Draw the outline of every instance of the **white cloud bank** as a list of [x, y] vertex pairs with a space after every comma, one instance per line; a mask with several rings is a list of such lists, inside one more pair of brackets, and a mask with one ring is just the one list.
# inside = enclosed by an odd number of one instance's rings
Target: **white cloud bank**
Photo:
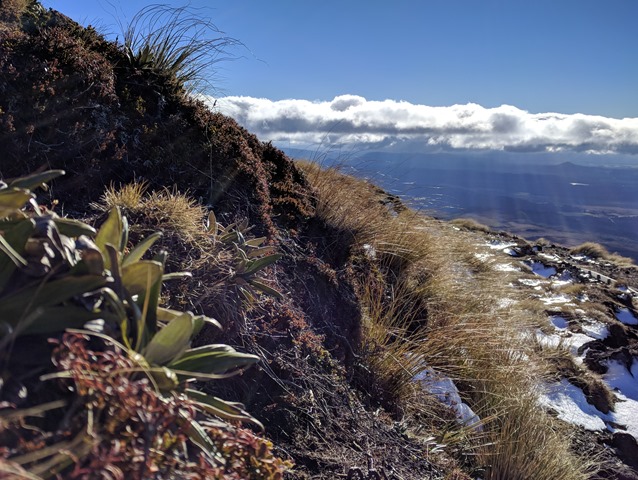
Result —
[[263, 140], [271, 140], [278, 143], [305, 145], [322, 143], [365, 146], [385, 145], [397, 142], [419, 143], [425, 149], [480, 149], [534, 151], [556, 151], [569, 150], [594, 153], [621, 153], [638, 154], [638, 118], [615, 119], [592, 115], [547, 113], [535, 114], [507, 105], [494, 108], [486, 108], [476, 104], [456, 105], [445, 107], [435, 107], [394, 100], [370, 101], [357, 95], [341, 95], [330, 101], [313, 101], [295, 99], [274, 101], [262, 98], [232, 96], [216, 99], [216, 109], [232, 117]]

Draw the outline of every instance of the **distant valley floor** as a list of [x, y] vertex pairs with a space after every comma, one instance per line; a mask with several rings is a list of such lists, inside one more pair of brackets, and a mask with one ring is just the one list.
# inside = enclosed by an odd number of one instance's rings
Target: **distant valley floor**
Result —
[[638, 263], [638, 168], [628, 166], [596, 165], [580, 165], [567, 160], [561, 163], [547, 163], [547, 157], [512, 155], [511, 159], [503, 154], [493, 156], [443, 153], [435, 154], [402, 154], [379, 152], [369, 153], [347, 160], [324, 160], [324, 164], [334, 163], [359, 176], [364, 176], [401, 198], [415, 208], [442, 219], [470, 217], [497, 230], [505, 230], [532, 240], [542, 237], [568, 247], [591, 241], [603, 244], [609, 250], [631, 258]]

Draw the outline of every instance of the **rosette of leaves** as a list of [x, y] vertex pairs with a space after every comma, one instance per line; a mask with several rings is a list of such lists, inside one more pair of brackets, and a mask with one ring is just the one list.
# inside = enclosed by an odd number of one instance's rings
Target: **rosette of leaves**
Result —
[[[237, 352], [229, 345], [215, 344], [192, 348], [190, 343], [206, 322], [218, 326], [216, 320], [159, 306], [162, 282], [177, 275], [164, 273], [166, 252], [160, 252], [151, 260], [142, 259], [161, 234], [150, 235], [134, 248], [128, 249], [128, 224], [118, 209], [113, 209], [98, 232], [82, 222], [63, 218], [37, 204], [32, 190], [61, 175], [64, 171], [49, 171], [0, 184], [0, 366], [3, 372], [0, 384], [0, 399], [16, 405], [25, 404], [32, 411], [39, 406], [28, 403], [28, 395], [12, 396], [7, 386], [44, 371], [51, 366], [47, 342], [50, 337], [61, 338], [65, 331], [76, 331], [102, 340], [107, 349], [109, 344], [123, 349], [139, 368], [124, 374], [148, 377], [158, 392], [170, 399], [178, 395], [187, 395], [201, 413], [226, 419], [259, 423], [238, 404], [207, 395], [189, 387], [194, 381], [225, 378], [238, 373], [259, 360], [256, 356]], [[185, 416], [191, 441], [207, 454], [216, 455], [216, 447], [196, 420]], [[25, 348], [16, 348], [24, 338], [30, 348], [44, 346], [49, 355], [31, 361], [26, 372], [23, 364]], [[70, 372], [59, 372], [47, 378], [71, 377]], [[23, 384], [20, 391], [29, 390]]]
[[282, 295], [279, 291], [265, 283], [263, 278], [258, 275], [262, 270], [278, 261], [283, 256], [276, 252], [276, 247], [263, 245], [267, 237], [262, 237], [247, 239], [247, 235], [252, 228], [248, 226], [248, 220], [231, 224], [225, 227], [217, 222], [214, 212], [210, 211], [207, 221], [207, 231], [215, 240], [228, 245], [232, 245], [235, 253], [234, 264], [227, 281], [238, 289], [241, 294], [249, 301], [254, 301], [259, 292], [281, 299]]
[[129, 225], [116, 207], [111, 212], [95, 238], [95, 242], [103, 254], [105, 263], [113, 278], [112, 292], [108, 300], [117, 319], [123, 345], [132, 352], [153, 378], [160, 390], [168, 392], [179, 388], [200, 404], [203, 410], [228, 419], [249, 421], [261, 425], [237, 404], [223, 401], [192, 389], [182, 388], [196, 380], [206, 380], [226, 378], [259, 361], [257, 356], [236, 352], [230, 345], [212, 344], [191, 348], [190, 343], [206, 323], [221, 327], [217, 321], [206, 317], [160, 307], [159, 302], [162, 282], [184, 274], [164, 274], [166, 252], [161, 252], [151, 260], [140, 260], [144, 254], [159, 237], [159, 233], [149, 236], [135, 248], [126, 253]]

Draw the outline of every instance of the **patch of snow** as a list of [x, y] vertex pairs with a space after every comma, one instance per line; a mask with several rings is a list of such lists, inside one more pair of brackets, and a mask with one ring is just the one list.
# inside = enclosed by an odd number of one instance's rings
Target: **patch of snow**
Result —
[[603, 377], [607, 384], [613, 389], [617, 400], [615, 404], [614, 411], [607, 414], [602, 413], [592, 405], [588, 403], [582, 390], [574, 386], [564, 379], [559, 383], [545, 386], [545, 391], [539, 397], [539, 404], [547, 408], [555, 410], [559, 418], [570, 423], [581, 426], [588, 430], [595, 430], [624, 431], [638, 439], [638, 361], [634, 360], [630, 371], [619, 362], [615, 361], [608, 362], [609, 371]]
[[536, 279], [532, 279], [520, 278], [522, 279], [518, 279], [519, 283], [523, 284], [523, 285], [535, 287], [540, 285], [541, 284], [541, 280]]
[[627, 308], [623, 308], [616, 312], [616, 318], [623, 323], [627, 325], [638, 325], [638, 320]]
[[563, 271], [557, 279], [552, 280], [552, 287], [559, 287], [567, 285], [573, 283], [573, 278], [569, 271]]
[[548, 267], [544, 264], [542, 262], [538, 262], [534, 261], [530, 265], [534, 274], [547, 278], [557, 273], [555, 267]]
[[490, 258], [494, 256], [493, 254], [487, 253], [475, 253], [474, 256], [478, 259], [484, 262], [485, 262]]
[[571, 255], [571, 258], [577, 261], [579, 261], [591, 263], [597, 263], [596, 260], [591, 257], [589, 257], [585, 255]]
[[497, 303], [499, 309], [504, 309], [516, 304], [517, 302], [518, 301], [512, 299], [506, 298], [500, 298]]
[[509, 247], [502, 250], [503, 252], [513, 257], [518, 257], [519, 255], [520, 254], [511, 248]]
[[562, 330], [566, 329], [569, 325], [566, 319], [562, 317], [558, 316], [554, 316], [550, 317], [551, 324], [553, 324], [556, 329]]
[[[578, 333], [570, 333], [569, 337], [567, 338], [565, 343], [569, 346], [570, 353], [576, 358], [580, 358], [578, 351], [582, 346], [593, 341], [592, 337], [584, 334]], [[581, 353], [584, 355], [585, 351]]]
[[612, 389], [620, 391], [623, 395], [636, 401], [638, 401], [638, 380], [635, 375], [638, 374], [638, 362], [634, 357], [630, 371], [626, 366], [617, 360], [612, 360], [607, 362], [608, 370], [603, 376], [604, 379]]
[[608, 326], [600, 322], [593, 321], [588, 324], [582, 323], [582, 329], [586, 335], [590, 337], [595, 339], [602, 340], [609, 336], [609, 331]]
[[566, 304], [570, 302], [573, 299], [566, 295], [562, 294], [559, 295], [556, 295], [551, 297], [547, 297], [541, 298], [541, 300], [544, 304], [548, 305], [559, 304]]
[[592, 338], [583, 334], [570, 332], [566, 330], [559, 330], [554, 334], [546, 334], [539, 329], [536, 332], [536, 339], [541, 346], [552, 348], [557, 348], [561, 346], [569, 350], [576, 361], [581, 360], [584, 353], [584, 351], [580, 356], [578, 352], [582, 346], [592, 341]]
[[539, 329], [535, 332], [535, 337], [538, 343], [542, 346], [552, 348], [556, 348], [560, 345], [562, 341], [562, 337], [558, 335], [554, 334], [546, 334]]
[[505, 272], [518, 272], [521, 270], [520, 269], [511, 264], [498, 264], [494, 266], [494, 270]]
[[548, 260], [553, 261], [558, 261], [562, 260], [558, 256], [544, 253], [538, 253], [538, 257], [539, 256]]
[[604, 381], [614, 390], [618, 400], [615, 404], [615, 412], [610, 415], [614, 423], [626, 426], [626, 431], [638, 440], [638, 362], [635, 357], [629, 370], [626, 366], [619, 362], [614, 360], [607, 362], [608, 370], [603, 376]]
[[516, 243], [508, 243], [502, 242], [495, 241], [485, 244], [485, 245], [492, 249], [497, 250], [503, 250], [511, 247], [516, 246]]
[[375, 260], [377, 257], [375, 248], [371, 245], [369, 244], [365, 244], [364, 243], [363, 248], [367, 257], [373, 260]]
[[559, 383], [546, 386], [546, 391], [540, 395], [539, 400], [540, 405], [556, 411], [558, 418], [570, 423], [578, 425], [590, 431], [604, 430], [606, 425], [603, 419], [604, 414], [588, 403], [582, 390], [564, 379]]
[[477, 425], [480, 430], [480, 419], [472, 410], [469, 406], [462, 401], [458, 390], [453, 381], [448, 377], [436, 372], [432, 369], [427, 368], [413, 377], [413, 380], [419, 382], [423, 390], [435, 396], [441, 402], [448, 406], [455, 413], [458, 422], [464, 425]]

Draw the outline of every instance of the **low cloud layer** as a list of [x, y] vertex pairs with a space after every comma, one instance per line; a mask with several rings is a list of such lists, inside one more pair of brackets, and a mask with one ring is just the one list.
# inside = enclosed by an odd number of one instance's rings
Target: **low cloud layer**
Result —
[[621, 153], [638, 154], [638, 118], [615, 119], [592, 115], [547, 113], [533, 114], [508, 105], [487, 109], [477, 104], [455, 105], [447, 107], [434, 107], [393, 100], [373, 101], [354, 95], [341, 95], [330, 101], [314, 102], [296, 99], [275, 101], [259, 98], [231, 96], [216, 100], [216, 109], [232, 117], [263, 140], [302, 146], [322, 144], [369, 146], [405, 143], [421, 145], [423, 149], [485, 149], [523, 151], [562, 151], [567, 150], [596, 153]]

